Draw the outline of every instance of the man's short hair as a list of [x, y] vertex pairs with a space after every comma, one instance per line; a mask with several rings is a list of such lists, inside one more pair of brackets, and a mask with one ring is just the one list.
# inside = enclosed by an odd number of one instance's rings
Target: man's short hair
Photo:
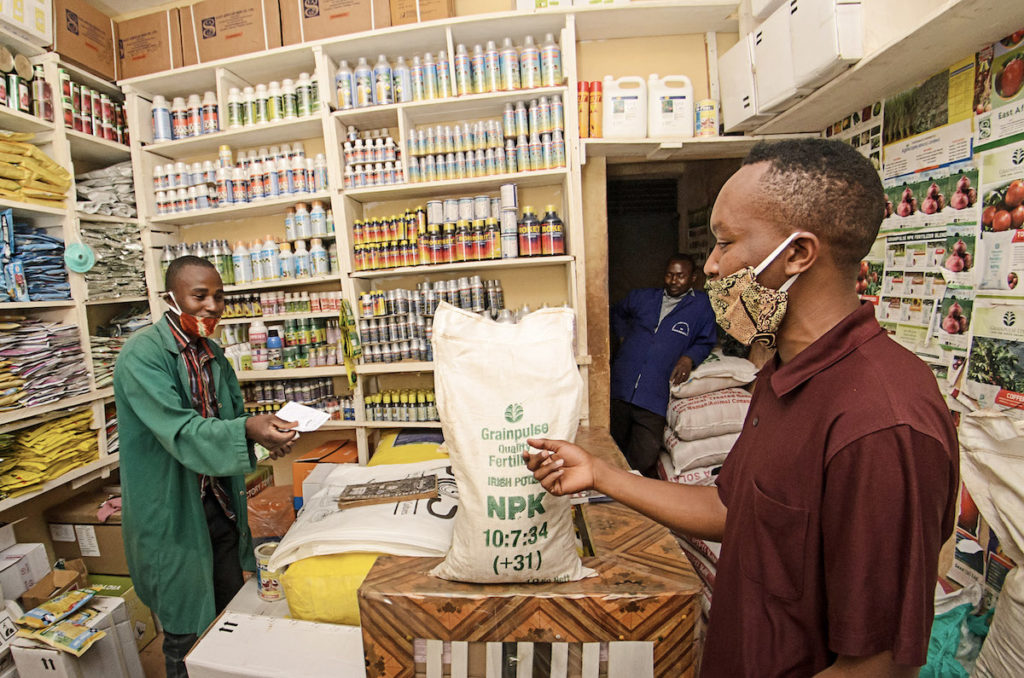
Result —
[[797, 229], [811, 232], [826, 242], [836, 264], [841, 268], [852, 268], [867, 255], [875, 239], [884, 216], [885, 196], [880, 177], [870, 161], [846, 143], [834, 140], [806, 138], [756, 144], [743, 161], [743, 165], [768, 163], [769, 167], [762, 177], [760, 202], [770, 211], [770, 217], [786, 230]]
[[175, 259], [171, 262], [165, 275], [164, 288], [167, 291], [171, 291], [176, 283], [183, 270], [189, 267], [199, 267], [206, 268], [217, 271], [216, 267], [206, 259], [190, 255], [186, 255]]
[[684, 253], [677, 252], [668, 258], [665, 266], [666, 270], [674, 263], [683, 263], [689, 265], [691, 272], [696, 271], [696, 263], [691, 255]]

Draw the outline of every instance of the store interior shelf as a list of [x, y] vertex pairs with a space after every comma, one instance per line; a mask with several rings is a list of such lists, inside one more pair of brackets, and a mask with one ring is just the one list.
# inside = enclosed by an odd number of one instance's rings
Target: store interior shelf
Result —
[[496, 268], [513, 268], [564, 265], [575, 260], [570, 254], [561, 256], [524, 257], [428, 265], [355, 272], [349, 274], [352, 279], [367, 279], [400, 277], [425, 274], [489, 269]]
[[0, 310], [38, 309], [59, 308], [66, 308], [73, 307], [76, 303], [72, 300], [56, 300], [52, 301], [40, 301], [18, 302], [12, 302], [0, 303]]
[[406, 104], [389, 104], [387, 105], [369, 106], [365, 107], [337, 110], [331, 115], [345, 125], [351, 125], [360, 130], [379, 128], [397, 127], [398, 113]]
[[216, 153], [221, 144], [232, 146], [233, 150], [245, 148], [291, 142], [302, 139], [322, 136], [322, 120], [319, 114], [313, 116], [233, 129], [226, 129], [219, 132], [184, 139], [152, 144], [144, 146], [145, 150], [170, 159], [188, 158], [205, 154]]
[[136, 218], [122, 217], [94, 214], [90, 214], [80, 211], [76, 211], [76, 216], [83, 222], [106, 223], [114, 223], [118, 224], [125, 223], [137, 224], [141, 222]]
[[434, 371], [434, 363], [430, 361], [405, 361], [401, 362], [377, 364], [362, 364], [356, 366], [356, 372], [360, 375], [394, 374], [401, 373], [430, 372]]
[[129, 146], [74, 130], [65, 130], [71, 149], [72, 160], [80, 160], [90, 164], [106, 166], [129, 160], [131, 152]]
[[119, 297], [88, 300], [84, 303], [88, 306], [97, 306], [123, 304], [147, 302], [149, 298], [146, 296], [127, 296], [123, 297]]
[[655, 2], [643, 1], [616, 6], [600, 5], [585, 7], [572, 6], [571, 11], [575, 16], [578, 40], [591, 40], [714, 32], [737, 32], [738, 26], [736, 14], [737, 6], [735, 2], [700, 0], [663, 0]]
[[435, 429], [440, 429], [443, 425], [438, 421], [413, 422], [375, 421], [366, 420], [366, 421], [353, 422], [357, 427], [383, 429], [405, 429], [412, 428]]
[[256, 321], [262, 321], [267, 324], [278, 323], [293, 320], [321, 318], [339, 318], [339, 311], [329, 311], [327, 312], [295, 313], [270, 316], [266, 316], [222, 319], [219, 324], [222, 326], [229, 325], [250, 324]]
[[493, 176], [430, 182], [408, 183], [345, 190], [344, 195], [362, 203], [410, 198], [422, 198], [461, 193], [467, 193], [480, 190], [492, 190], [505, 183], [514, 183], [520, 186], [534, 186], [553, 185], [564, 181], [567, 173], [566, 167], [555, 169], [503, 174]]
[[683, 139], [581, 139], [584, 152], [582, 160], [584, 164], [590, 157], [606, 157], [611, 164], [628, 162], [649, 161], [673, 161], [730, 158], [741, 158], [764, 137], [746, 136], [722, 136], [720, 137], [698, 137]]
[[1024, 3], [1013, 3], [1017, 19], [1013, 21], [983, 21], [980, 17], [1007, 16], [1006, 0], [949, 0], [933, 5], [934, 9], [923, 15], [917, 26], [884, 45], [786, 111], [766, 122], [755, 131], [759, 134], [798, 132], [818, 132], [847, 115], [858, 106], [867, 106], [888, 94], [902, 91], [950, 67], [950, 55], [969, 55], [997, 41], [1024, 22]]
[[0, 209], [11, 208], [17, 216], [18, 213], [28, 216], [37, 216], [41, 215], [54, 216], [64, 216], [66, 212], [65, 209], [5, 199], [0, 199]]
[[0, 129], [8, 130], [18, 132], [41, 132], [52, 131], [54, 128], [54, 123], [45, 120], [36, 116], [29, 114], [4, 106], [0, 106]]
[[246, 219], [253, 217], [274, 214], [283, 214], [286, 208], [299, 202], [308, 202], [314, 200], [328, 200], [330, 195], [326, 190], [314, 193], [300, 193], [260, 200], [235, 206], [214, 208], [156, 216], [151, 219], [151, 223], [164, 224], [189, 225]]
[[350, 420], [329, 420], [322, 425], [317, 431], [340, 430], [352, 430], [358, 428], [357, 422]]
[[113, 387], [100, 390], [82, 394], [43, 405], [31, 407], [25, 407], [10, 411], [0, 412], [0, 433], [32, 424], [27, 421], [60, 410], [81, 406], [113, 395]]
[[[118, 86], [67, 61], [62, 59], [60, 62], [60, 67], [67, 71], [73, 81], [86, 85], [96, 90], [109, 95], [113, 100], [120, 101], [123, 99], [122, 90]], [[60, 92], [55, 92], [55, 98]]]
[[79, 481], [83, 484], [89, 481], [84, 479], [97, 472], [117, 466], [119, 462], [119, 453], [101, 457], [95, 461], [70, 471], [54, 479], [43, 484], [39, 489], [29, 493], [0, 501], [0, 514], [8, 510], [55, 488], [69, 484], [75, 487], [82, 486], [75, 481]]
[[530, 100], [545, 96], [562, 95], [563, 107], [567, 96], [567, 87], [545, 87], [477, 94], [438, 100], [411, 102], [399, 105], [407, 112], [410, 121], [415, 125], [451, 121], [460, 121], [471, 120], [478, 117], [493, 117], [501, 114], [504, 104]]
[[341, 277], [337, 274], [328, 274], [330, 275], [305, 278], [275, 280], [249, 283], [237, 285], [224, 285], [225, 292], [237, 292], [251, 290], [273, 289], [285, 287], [304, 286], [332, 282], [338, 282]]
[[30, 42], [21, 36], [0, 27], [0, 43], [7, 47], [13, 53], [19, 53], [29, 57], [33, 57], [41, 55], [46, 52], [46, 48], [41, 47], [32, 42]]
[[259, 381], [277, 379], [307, 379], [327, 377], [346, 376], [344, 365], [334, 366], [265, 370], [236, 370], [236, 375], [239, 381]]

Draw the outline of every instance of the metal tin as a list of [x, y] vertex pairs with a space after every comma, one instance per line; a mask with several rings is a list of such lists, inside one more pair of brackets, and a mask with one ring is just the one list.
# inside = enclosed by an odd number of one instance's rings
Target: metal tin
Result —
[[476, 196], [473, 200], [473, 219], [486, 219], [490, 217], [490, 205], [491, 201], [489, 196]]
[[443, 218], [440, 223], [449, 222], [456, 222], [459, 218], [460, 208], [458, 199], [444, 199], [444, 205]]
[[458, 212], [456, 220], [463, 220], [470, 221], [474, 219], [474, 198], [460, 198], [458, 201]]
[[696, 136], [703, 137], [718, 136], [718, 109], [717, 102], [712, 99], [702, 99], [697, 102], [695, 108], [695, 118]]
[[517, 185], [512, 183], [508, 184], [504, 184], [500, 186], [500, 190], [501, 210], [516, 210], [518, 207], [518, 200]]

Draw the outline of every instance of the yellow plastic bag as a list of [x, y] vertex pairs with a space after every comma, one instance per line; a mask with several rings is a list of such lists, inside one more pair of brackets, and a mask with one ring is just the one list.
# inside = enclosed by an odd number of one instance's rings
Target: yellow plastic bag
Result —
[[367, 465], [374, 466], [389, 464], [401, 464], [414, 463], [439, 459], [448, 459], [449, 455], [442, 445], [436, 442], [416, 439], [425, 436], [407, 433], [390, 433], [382, 437]]
[[292, 617], [302, 620], [358, 626], [360, 623], [357, 592], [380, 553], [348, 553], [310, 557], [291, 564], [281, 578]]

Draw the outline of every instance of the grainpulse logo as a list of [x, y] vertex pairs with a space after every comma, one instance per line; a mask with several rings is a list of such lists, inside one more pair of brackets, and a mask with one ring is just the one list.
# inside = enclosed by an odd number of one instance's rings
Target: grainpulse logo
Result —
[[303, 0], [303, 12], [304, 18], [313, 18], [320, 15], [319, 8], [319, 0]]
[[978, 120], [978, 125], [979, 139], [989, 139], [992, 133], [991, 126], [991, 120], [992, 119], [988, 118]]
[[75, 35], [79, 35], [79, 30], [78, 25], [79, 21], [76, 13], [66, 8], [66, 27], [69, 32]]
[[507, 422], [512, 423], [518, 423], [523, 417], [524, 411], [522, 405], [518, 403], [512, 403], [505, 409], [504, 416]]
[[1019, 165], [1024, 163], [1024, 149], [1018, 147], [1011, 156], [1011, 162], [1015, 165]]
[[208, 17], [201, 20], [202, 34], [203, 39], [214, 38], [217, 34], [216, 21], [215, 17]]
[[1016, 319], [1014, 311], [1007, 311], [1002, 317], [1002, 321], [1005, 326], [1010, 327], [1014, 326]]

